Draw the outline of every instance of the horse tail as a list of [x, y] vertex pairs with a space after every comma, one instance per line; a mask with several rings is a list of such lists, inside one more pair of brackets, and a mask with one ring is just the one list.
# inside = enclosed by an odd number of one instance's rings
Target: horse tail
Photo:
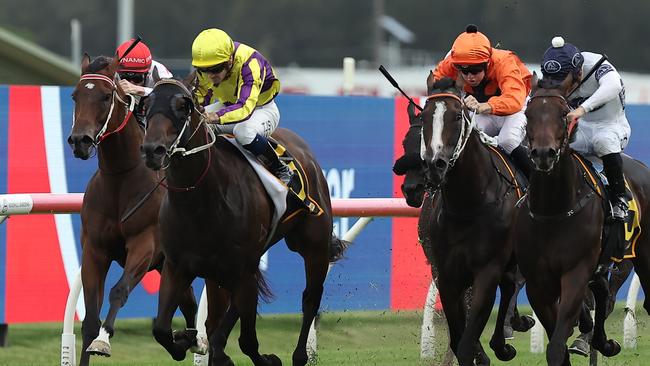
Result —
[[266, 303], [269, 303], [273, 301], [274, 297], [269, 284], [261, 271], [258, 268], [255, 276], [257, 281], [258, 287], [258, 295], [261, 300]]
[[343, 258], [345, 250], [351, 245], [351, 242], [341, 239], [339, 239], [336, 235], [332, 234], [330, 242], [329, 255], [329, 262], [331, 263], [335, 262]]

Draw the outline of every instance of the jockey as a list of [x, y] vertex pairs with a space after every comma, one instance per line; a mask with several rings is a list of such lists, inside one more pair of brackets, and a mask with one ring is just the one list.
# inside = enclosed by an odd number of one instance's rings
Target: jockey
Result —
[[[125, 57], [121, 59], [117, 71], [120, 78], [118, 83], [120, 87], [125, 93], [133, 95], [140, 99], [134, 113], [139, 124], [144, 127], [145, 116], [144, 105], [143, 101], [151, 92], [155, 83], [152, 75], [155, 66], [160, 78], [173, 78], [172, 73], [162, 64], [152, 59], [151, 53], [148, 47], [144, 42], [140, 41]], [[124, 53], [131, 45], [134, 41], [134, 38], [121, 44], [116, 50], [118, 57], [122, 57]]]
[[[628, 207], [621, 154], [628, 143], [631, 132], [625, 113], [625, 89], [620, 75], [609, 61], [603, 61], [589, 78], [585, 80], [576, 91], [567, 97], [570, 106], [574, 108], [566, 117], [568, 121], [579, 120], [574, 140], [569, 146], [585, 156], [596, 156], [602, 160], [604, 173], [608, 180], [611, 206], [612, 231], [614, 241], [609, 248], [614, 252], [612, 257], [621, 260], [625, 251], [624, 224], [627, 217]], [[582, 82], [585, 75], [590, 72], [603, 56], [599, 54], [588, 52], [581, 52], [576, 46], [565, 42], [562, 37], [554, 37], [551, 46], [545, 51], [541, 65], [543, 77], [559, 83], [572, 76], [571, 90]]]
[[453, 43], [451, 51], [447, 55], [436, 67], [432, 73], [433, 77], [430, 81], [436, 81], [445, 77], [456, 79], [460, 75], [464, 81], [464, 90], [467, 94], [464, 101], [468, 108], [476, 112], [475, 121], [479, 129], [491, 136], [497, 136], [498, 144], [513, 160], [527, 177], [534, 168], [526, 148], [520, 145], [525, 136], [527, 120], [524, 113], [530, 88], [531, 73], [517, 56], [511, 51], [492, 48], [490, 41], [475, 25], [468, 25], [465, 32], [460, 34]]
[[196, 68], [198, 79], [196, 94], [199, 103], [205, 107], [209, 122], [214, 124], [217, 133], [233, 134], [237, 142], [256, 157], [279, 179], [286, 185], [290, 183], [293, 173], [285, 163], [281, 161], [267, 139], [275, 130], [279, 124], [280, 114], [274, 99], [280, 90], [280, 82], [269, 62], [257, 51], [251, 47], [232, 40], [229, 35], [220, 29], [213, 28], [202, 31], [195, 39], [192, 45], [192, 65]]

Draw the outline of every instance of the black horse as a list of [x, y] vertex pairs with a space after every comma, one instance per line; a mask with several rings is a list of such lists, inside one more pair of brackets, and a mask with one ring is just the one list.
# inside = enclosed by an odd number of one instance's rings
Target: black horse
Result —
[[[532, 175], [527, 196], [517, 213], [515, 242], [518, 262], [527, 282], [527, 292], [530, 302], [543, 325], [550, 339], [547, 349], [547, 361], [549, 365], [570, 365], [566, 342], [570, 336], [582, 310], [588, 284], [594, 294], [596, 313], [592, 346], [606, 356], [612, 356], [620, 352], [620, 346], [615, 341], [607, 339], [604, 326], [607, 313], [608, 287], [604, 273], [594, 274], [600, 261], [602, 265], [610, 260], [601, 254], [601, 241], [605, 211], [603, 204], [604, 192], [588, 169], [584, 159], [572, 151], [569, 146], [573, 125], [567, 122], [565, 116], [570, 110], [565, 97], [574, 82], [570, 74], [561, 85], [556, 86], [534, 80], [533, 91], [526, 113], [528, 119], [527, 136], [536, 170]], [[649, 209], [650, 170], [640, 162], [624, 156], [624, 171], [642, 213]], [[641, 214], [642, 233], [637, 242], [636, 258], [632, 259], [644, 289], [650, 288], [650, 264], [647, 229], [650, 222], [646, 215]], [[646, 300], [643, 307], [648, 311], [650, 303]]]
[[[425, 205], [421, 213], [419, 233], [427, 256], [432, 263], [432, 271], [436, 269], [441, 300], [449, 326], [451, 347], [461, 365], [474, 365], [474, 360], [481, 362], [487, 357], [481, 353], [479, 338], [489, 317], [495, 299], [496, 287], [500, 286], [501, 300], [495, 329], [489, 345], [500, 360], [511, 360], [516, 354], [514, 347], [505, 343], [503, 329], [506, 313], [515, 289], [514, 279], [504, 273], [516, 273], [511, 238], [511, 224], [521, 189], [512, 172], [514, 168], [497, 150], [485, 144], [461, 98], [459, 87], [450, 79], [442, 79], [433, 85], [433, 94], [429, 96], [420, 117], [422, 125], [421, 158], [425, 165], [426, 182], [431, 185], [429, 199], [425, 198]], [[471, 286], [472, 292], [469, 313], [466, 317], [465, 293]]]
[[[162, 274], [158, 312], [153, 331], [155, 338], [177, 360], [184, 359], [186, 348], [172, 339], [171, 320], [177, 305], [178, 294], [186, 289], [197, 276], [215, 281], [222, 288], [216, 295], [209, 287], [209, 318], [222, 317], [230, 302], [230, 313], [236, 312], [241, 321], [240, 349], [257, 365], [281, 365], [280, 359], [272, 354], [261, 356], [255, 328], [258, 295], [270, 293], [258, 266], [261, 255], [274, 243], [284, 238], [289, 248], [303, 256], [306, 275], [306, 285], [302, 300], [303, 319], [298, 343], [292, 357], [294, 365], [305, 365], [308, 360], [306, 345], [309, 328], [319, 308], [329, 263], [339, 257], [347, 245], [332, 235], [332, 212], [327, 182], [320, 167], [305, 142], [295, 134], [285, 129], [278, 129], [273, 137], [290, 150], [305, 173], [307, 189], [322, 212], [316, 215], [304, 209], [289, 211], [281, 218], [275, 230], [271, 227], [274, 206], [256, 173], [237, 148], [221, 137], [216, 139], [195, 106], [192, 95], [186, 84], [173, 80], [162, 80], [156, 84], [147, 104], [147, 129], [142, 149], [147, 166], [155, 170], [164, 169], [169, 190], [160, 212], [162, 245], [166, 258]], [[233, 364], [223, 351], [227, 334], [210, 330], [211, 364]], [[185, 149], [185, 153], [175, 153], [176, 146]]]

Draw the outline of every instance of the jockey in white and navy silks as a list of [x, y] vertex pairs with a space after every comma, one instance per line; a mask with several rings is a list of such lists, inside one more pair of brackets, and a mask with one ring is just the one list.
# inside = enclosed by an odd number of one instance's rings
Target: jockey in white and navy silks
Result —
[[[579, 119], [574, 142], [570, 143], [570, 147], [586, 156], [596, 156], [602, 159], [604, 172], [609, 182], [610, 200], [612, 207], [612, 217], [619, 227], [621, 236], [619, 243], [624, 243], [624, 235], [623, 224], [627, 216], [628, 207], [621, 154], [629, 141], [631, 130], [625, 114], [625, 94], [624, 85], [620, 75], [609, 61], [604, 61], [595, 71], [568, 99], [569, 104], [574, 108], [567, 116], [567, 120]], [[549, 79], [561, 82], [570, 74], [573, 74], [575, 86], [594, 68], [603, 55], [589, 52], [582, 52], [574, 45], [567, 43], [560, 36], [552, 39], [552, 45], [544, 54], [541, 66], [544, 79]], [[613, 256], [618, 259], [622, 258], [624, 247], [620, 244]]]
[[192, 45], [192, 64], [197, 70], [198, 86], [195, 92], [199, 102], [205, 107], [209, 122], [213, 124], [217, 132], [233, 134], [238, 143], [258, 158], [266, 167], [273, 174], [286, 185], [290, 183], [293, 174], [289, 167], [279, 159], [267, 139], [277, 128], [280, 118], [279, 110], [274, 100], [280, 89], [280, 82], [268, 60], [258, 51], [247, 45], [233, 41], [227, 33], [219, 29], [214, 28], [204, 30], [197, 36]]

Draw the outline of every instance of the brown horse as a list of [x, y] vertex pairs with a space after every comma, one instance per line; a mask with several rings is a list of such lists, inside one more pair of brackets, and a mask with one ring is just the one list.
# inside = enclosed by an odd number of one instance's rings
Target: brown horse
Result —
[[[486, 362], [480, 348], [479, 338], [490, 315], [495, 298], [497, 285], [501, 290], [501, 300], [495, 330], [489, 343], [499, 360], [511, 360], [516, 354], [514, 347], [505, 343], [503, 329], [506, 313], [515, 289], [514, 281], [503, 274], [507, 271], [514, 271], [514, 261], [510, 231], [519, 189], [518, 182], [508, 174], [513, 168], [502, 156], [482, 142], [480, 132], [474, 128], [472, 119], [462, 101], [459, 87], [450, 79], [442, 79], [433, 85], [434, 94], [429, 96], [422, 113], [421, 157], [426, 166], [426, 180], [433, 187], [430, 201], [426, 199], [421, 215], [419, 232], [423, 241], [428, 244], [425, 253], [438, 273], [438, 283], [442, 304], [449, 326], [451, 347], [461, 366], [474, 365], [474, 361]], [[466, 318], [465, 293], [471, 286], [472, 290], [470, 310]]]
[[[214, 280], [224, 291], [209, 294], [210, 301], [219, 301], [218, 309], [208, 316], [221, 318], [229, 300], [241, 319], [240, 349], [257, 365], [281, 365], [280, 359], [272, 354], [261, 356], [255, 328], [258, 294], [269, 294], [258, 265], [261, 255], [274, 243], [284, 238], [289, 248], [303, 256], [306, 275], [306, 285], [302, 300], [303, 319], [299, 339], [292, 357], [294, 366], [308, 363], [306, 344], [309, 328], [319, 308], [329, 262], [339, 257], [347, 245], [332, 235], [332, 213], [328, 186], [321, 169], [305, 142], [285, 128], [276, 130], [274, 137], [290, 151], [306, 174], [308, 190], [323, 213], [315, 215], [301, 209], [288, 211], [280, 220], [276, 229], [271, 228], [274, 206], [256, 173], [237, 148], [221, 137], [215, 139], [195, 105], [191, 93], [183, 83], [164, 79], [156, 84], [147, 104], [148, 125], [142, 149], [147, 166], [155, 170], [164, 169], [169, 191], [160, 209], [161, 239], [166, 258], [162, 274], [158, 311], [153, 331], [156, 340], [177, 360], [185, 358], [185, 349], [172, 339], [171, 321], [180, 293], [186, 290], [196, 276]], [[214, 339], [224, 335], [210, 330], [211, 364], [233, 364], [222, 350], [224, 339]], [[213, 354], [219, 354], [219, 360], [213, 360]]]
[[[156, 175], [144, 165], [140, 153], [140, 147], [144, 134], [131, 112], [134, 105], [115, 82], [115, 73], [118, 63], [118, 58], [98, 57], [92, 63], [86, 54], [81, 65], [82, 75], [71, 97], [75, 100], [74, 123], [68, 141], [76, 157], [86, 161], [96, 150], [99, 167], [87, 185], [81, 210], [82, 278], [86, 315], [82, 323], [83, 346], [79, 364], [88, 366], [90, 354], [110, 356], [109, 338], [114, 335], [114, 322], [119, 309], [126, 303], [129, 294], [149, 270], [162, 268], [163, 256], [158, 241], [158, 212], [165, 190], [155, 190], [127, 221], [121, 222], [126, 212], [134, 208], [143, 197], [155, 187]], [[104, 295], [105, 279], [112, 261], [119, 263], [124, 269], [122, 276], [111, 290], [109, 296], [110, 307], [103, 325], [99, 317]], [[188, 328], [195, 328], [195, 315], [197, 307], [192, 291], [188, 288], [181, 301], [181, 310], [185, 316]]]
[[[527, 283], [527, 293], [531, 304], [548, 334], [547, 361], [549, 365], [570, 365], [566, 342], [570, 336], [582, 310], [588, 283], [594, 295], [596, 312], [592, 346], [606, 356], [612, 356], [620, 352], [620, 346], [615, 341], [607, 339], [604, 327], [607, 311], [608, 288], [604, 273], [595, 273], [598, 263], [608, 263], [610, 257], [601, 255], [601, 242], [605, 212], [603, 204], [603, 191], [584, 166], [584, 160], [573, 152], [569, 146], [573, 126], [564, 118], [570, 109], [565, 98], [573, 83], [570, 75], [561, 85], [552, 85], [543, 81], [538, 84], [535, 77], [532, 96], [526, 111], [528, 120], [527, 136], [536, 170], [532, 175], [527, 196], [517, 213], [515, 240], [518, 261]], [[624, 156], [624, 171], [642, 213], [650, 208], [650, 170], [640, 162]], [[637, 241], [637, 257], [633, 261], [644, 288], [650, 290], [650, 251], [648, 235], [650, 220], [647, 215], [641, 215], [642, 234]], [[650, 303], [646, 300], [644, 307], [648, 312]]]

